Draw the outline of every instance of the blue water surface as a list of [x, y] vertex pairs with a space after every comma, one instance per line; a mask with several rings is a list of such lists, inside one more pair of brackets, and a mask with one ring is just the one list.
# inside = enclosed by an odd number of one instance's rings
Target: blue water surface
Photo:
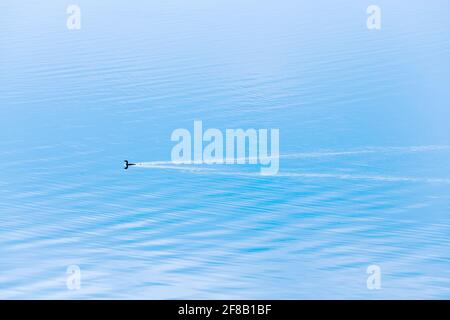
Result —
[[[283, 299], [333, 299], [450, 298], [450, 4], [447, 0], [375, 1], [381, 7], [381, 30], [366, 29], [368, 1], [227, 0], [113, 1], [75, 0], [81, 9], [81, 30], [68, 30], [66, 8], [74, 2], [62, 0], [1, 0], [0, 5], [0, 201], [0, 298], [76, 299], [85, 298], [186, 299], [202, 298]], [[280, 170], [277, 176], [260, 176], [258, 167], [234, 165], [197, 166], [196, 170], [152, 167], [122, 169], [122, 161], [169, 161], [173, 145], [169, 135], [178, 127], [192, 130], [195, 119], [203, 121], [204, 128], [278, 128], [280, 132]], [[381, 289], [368, 290], [366, 269], [373, 264], [381, 269]], [[71, 264], [81, 269], [81, 289], [69, 290], [66, 271]]]

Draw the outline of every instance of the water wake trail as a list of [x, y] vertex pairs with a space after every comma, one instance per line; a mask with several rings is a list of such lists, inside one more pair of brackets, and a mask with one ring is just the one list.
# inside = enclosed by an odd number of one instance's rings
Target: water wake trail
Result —
[[[240, 158], [236, 159], [224, 159], [222, 163], [206, 164], [201, 161], [192, 161], [189, 163], [166, 161], [158, 161], [142, 162], [136, 163], [136, 167], [152, 169], [175, 170], [179, 170], [196, 174], [209, 174], [247, 177], [268, 177], [260, 174], [259, 172], [248, 172], [218, 169], [218, 166], [225, 164], [229, 160], [234, 160], [233, 162], [256, 160], [256, 158]], [[335, 173], [318, 173], [291, 171], [282, 172], [269, 177], [274, 178], [285, 177], [285, 178], [322, 179], [359, 180], [373, 181], [396, 182], [433, 183], [437, 183], [450, 184], [450, 179], [446, 178], [412, 177], [380, 175], [349, 174]], [[389, 147], [369, 147], [357, 150], [341, 151], [323, 151], [295, 153], [280, 155], [280, 158], [287, 158], [291, 159], [302, 158], [314, 158], [344, 156], [370, 154], [392, 154], [396, 153], [401, 154], [447, 150], [450, 146], [442, 145], [429, 145], [427, 146]]]
[[377, 175], [346, 174], [336, 173], [328, 173], [294, 172], [295, 171], [279, 172], [278, 174], [270, 176], [262, 175], [258, 172], [246, 172], [229, 170], [229, 171], [220, 170], [213, 168], [198, 167], [179, 165], [145, 165], [140, 167], [150, 169], [157, 169], [179, 170], [196, 174], [207, 174], [222, 175], [240, 177], [278, 178], [282, 177], [287, 178], [322, 179], [356, 180], [374, 181], [395, 182], [431, 183], [450, 184], [450, 179], [446, 178], [414, 177], [397, 176]]
[[[367, 147], [362, 149], [342, 151], [322, 151], [304, 152], [285, 154], [279, 155], [279, 158], [289, 159], [312, 158], [332, 157], [357, 155], [372, 154], [403, 154], [448, 150], [450, 147], [446, 145], [430, 145], [426, 146], [418, 146], [396, 147]], [[202, 161], [191, 161], [188, 163], [172, 161], [152, 161], [148, 162], [140, 162], [135, 164], [141, 167], [159, 165], [199, 165], [206, 164]], [[244, 158], [224, 158], [222, 162], [214, 164], [225, 164], [229, 162], [236, 162], [266, 160], [270, 160], [272, 157], [267, 157], [263, 158], [259, 157], [246, 157]]]

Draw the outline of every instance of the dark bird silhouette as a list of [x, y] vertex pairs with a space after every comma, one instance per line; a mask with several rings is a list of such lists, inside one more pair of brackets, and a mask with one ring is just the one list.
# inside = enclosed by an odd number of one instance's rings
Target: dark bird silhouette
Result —
[[133, 163], [129, 163], [128, 160], [124, 160], [125, 165], [124, 168], [125, 170], [128, 169], [129, 166], [133, 166], [137, 165]]

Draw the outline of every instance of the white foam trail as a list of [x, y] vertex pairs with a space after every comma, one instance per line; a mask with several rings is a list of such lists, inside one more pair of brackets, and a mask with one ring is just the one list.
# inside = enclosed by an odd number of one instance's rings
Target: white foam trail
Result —
[[302, 173], [290, 172], [280, 173], [280, 176], [289, 177], [314, 178], [332, 178], [344, 180], [369, 180], [376, 181], [399, 182], [413, 182], [436, 183], [450, 183], [450, 179], [440, 178], [430, 178], [408, 177], [399, 177], [393, 176], [373, 175], [341, 174], [336, 174], [314, 173]]
[[[278, 173], [270, 178], [284, 177], [289, 178], [308, 178], [329, 179], [352, 180], [365, 180], [374, 181], [397, 182], [435, 183], [450, 183], [450, 179], [442, 178], [396, 177], [397, 176], [370, 175], [321, 173], [283, 172]], [[370, 147], [358, 150], [342, 151], [329, 151], [309, 152], [280, 155], [281, 158], [305, 158], [328, 157], [352, 155], [378, 153], [407, 153], [422, 152], [444, 150], [449, 148], [449, 146], [443, 145], [430, 145], [428, 146], [390, 147]], [[136, 163], [136, 167], [156, 169], [182, 170], [197, 174], [206, 174], [211, 173], [219, 175], [244, 176], [267, 178], [267, 177], [257, 172], [227, 171], [219, 170], [213, 167], [215, 164], [206, 164], [201, 161], [193, 161], [186, 163], [167, 161], [152, 161], [150, 162], [144, 162]], [[233, 160], [249, 160], [249, 158], [239, 158]]]
[[[430, 145], [426, 146], [419, 146], [397, 147], [368, 147], [363, 149], [343, 151], [327, 151], [305, 152], [287, 154], [283, 154], [278, 157], [282, 158], [290, 159], [303, 158], [314, 158], [329, 157], [353, 155], [372, 154], [409, 153], [410, 153], [445, 150], [450, 148], [446, 145]], [[152, 161], [148, 162], [144, 162], [136, 163], [136, 165], [142, 167], [146, 166], [163, 165], [209, 165], [201, 161], [191, 161], [188, 163], [169, 161]], [[260, 158], [256, 157], [248, 157], [244, 158], [226, 158], [221, 162], [215, 164], [224, 164], [229, 161], [239, 162], [254, 160], [254, 161], [263, 160], [270, 160], [271, 157]]]
[[257, 172], [228, 171], [218, 170], [213, 168], [180, 166], [174, 165], [147, 165], [142, 168], [162, 169], [167, 169], [187, 171], [196, 174], [211, 174], [233, 176], [240, 176], [255, 177], [268, 178], [266, 177], [275, 178], [281, 177], [292, 178], [307, 178], [328, 179], [351, 180], [381, 181], [390, 182], [405, 182], [428, 183], [439, 183], [450, 184], [450, 179], [442, 178], [428, 178], [395, 176], [373, 175], [344, 174], [324, 173], [313, 173], [291, 172], [279, 172], [278, 174], [271, 176], [264, 176]]
[[221, 161], [216, 163], [206, 163], [203, 161], [191, 161], [187, 162], [169, 161], [156, 161], [144, 162], [136, 163], [136, 166], [141, 166], [141, 167], [145, 166], [164, 165], [213, 165], [230, 164], [229, 162], [233, 161], [233, 163], [242, 162], [247, 162], [251, 160], [253, 160], [256, 162], [260, 160], [269, 160], [273, 158], [274, 157], [246, 157], [244, 158], [225, 158]]
[[183, 170], [186, 171], [213, 171], [215, 170], [211, 168], [199, 167], [184, 165], [172, 165], [171, 161], [166, 163], [161, 164], [147, 163], [136, 163], [136, 167], [146, 168], [163, 169]]
[[397, 153], [411, 153], [433, 151], [445, 150], [450, 147], [446, 145], [430, 145], [428, 146], [419, 146], [397, 147], [369, 147], [362, 149], [357, 150], [341, 151], [325, 151], [311, 152], [295, 153], [279, 156], [285, 158], [305, 158], [328, 157], [341, 156], [352, 155], [371, 154], [378, 153], [382, 154]]

